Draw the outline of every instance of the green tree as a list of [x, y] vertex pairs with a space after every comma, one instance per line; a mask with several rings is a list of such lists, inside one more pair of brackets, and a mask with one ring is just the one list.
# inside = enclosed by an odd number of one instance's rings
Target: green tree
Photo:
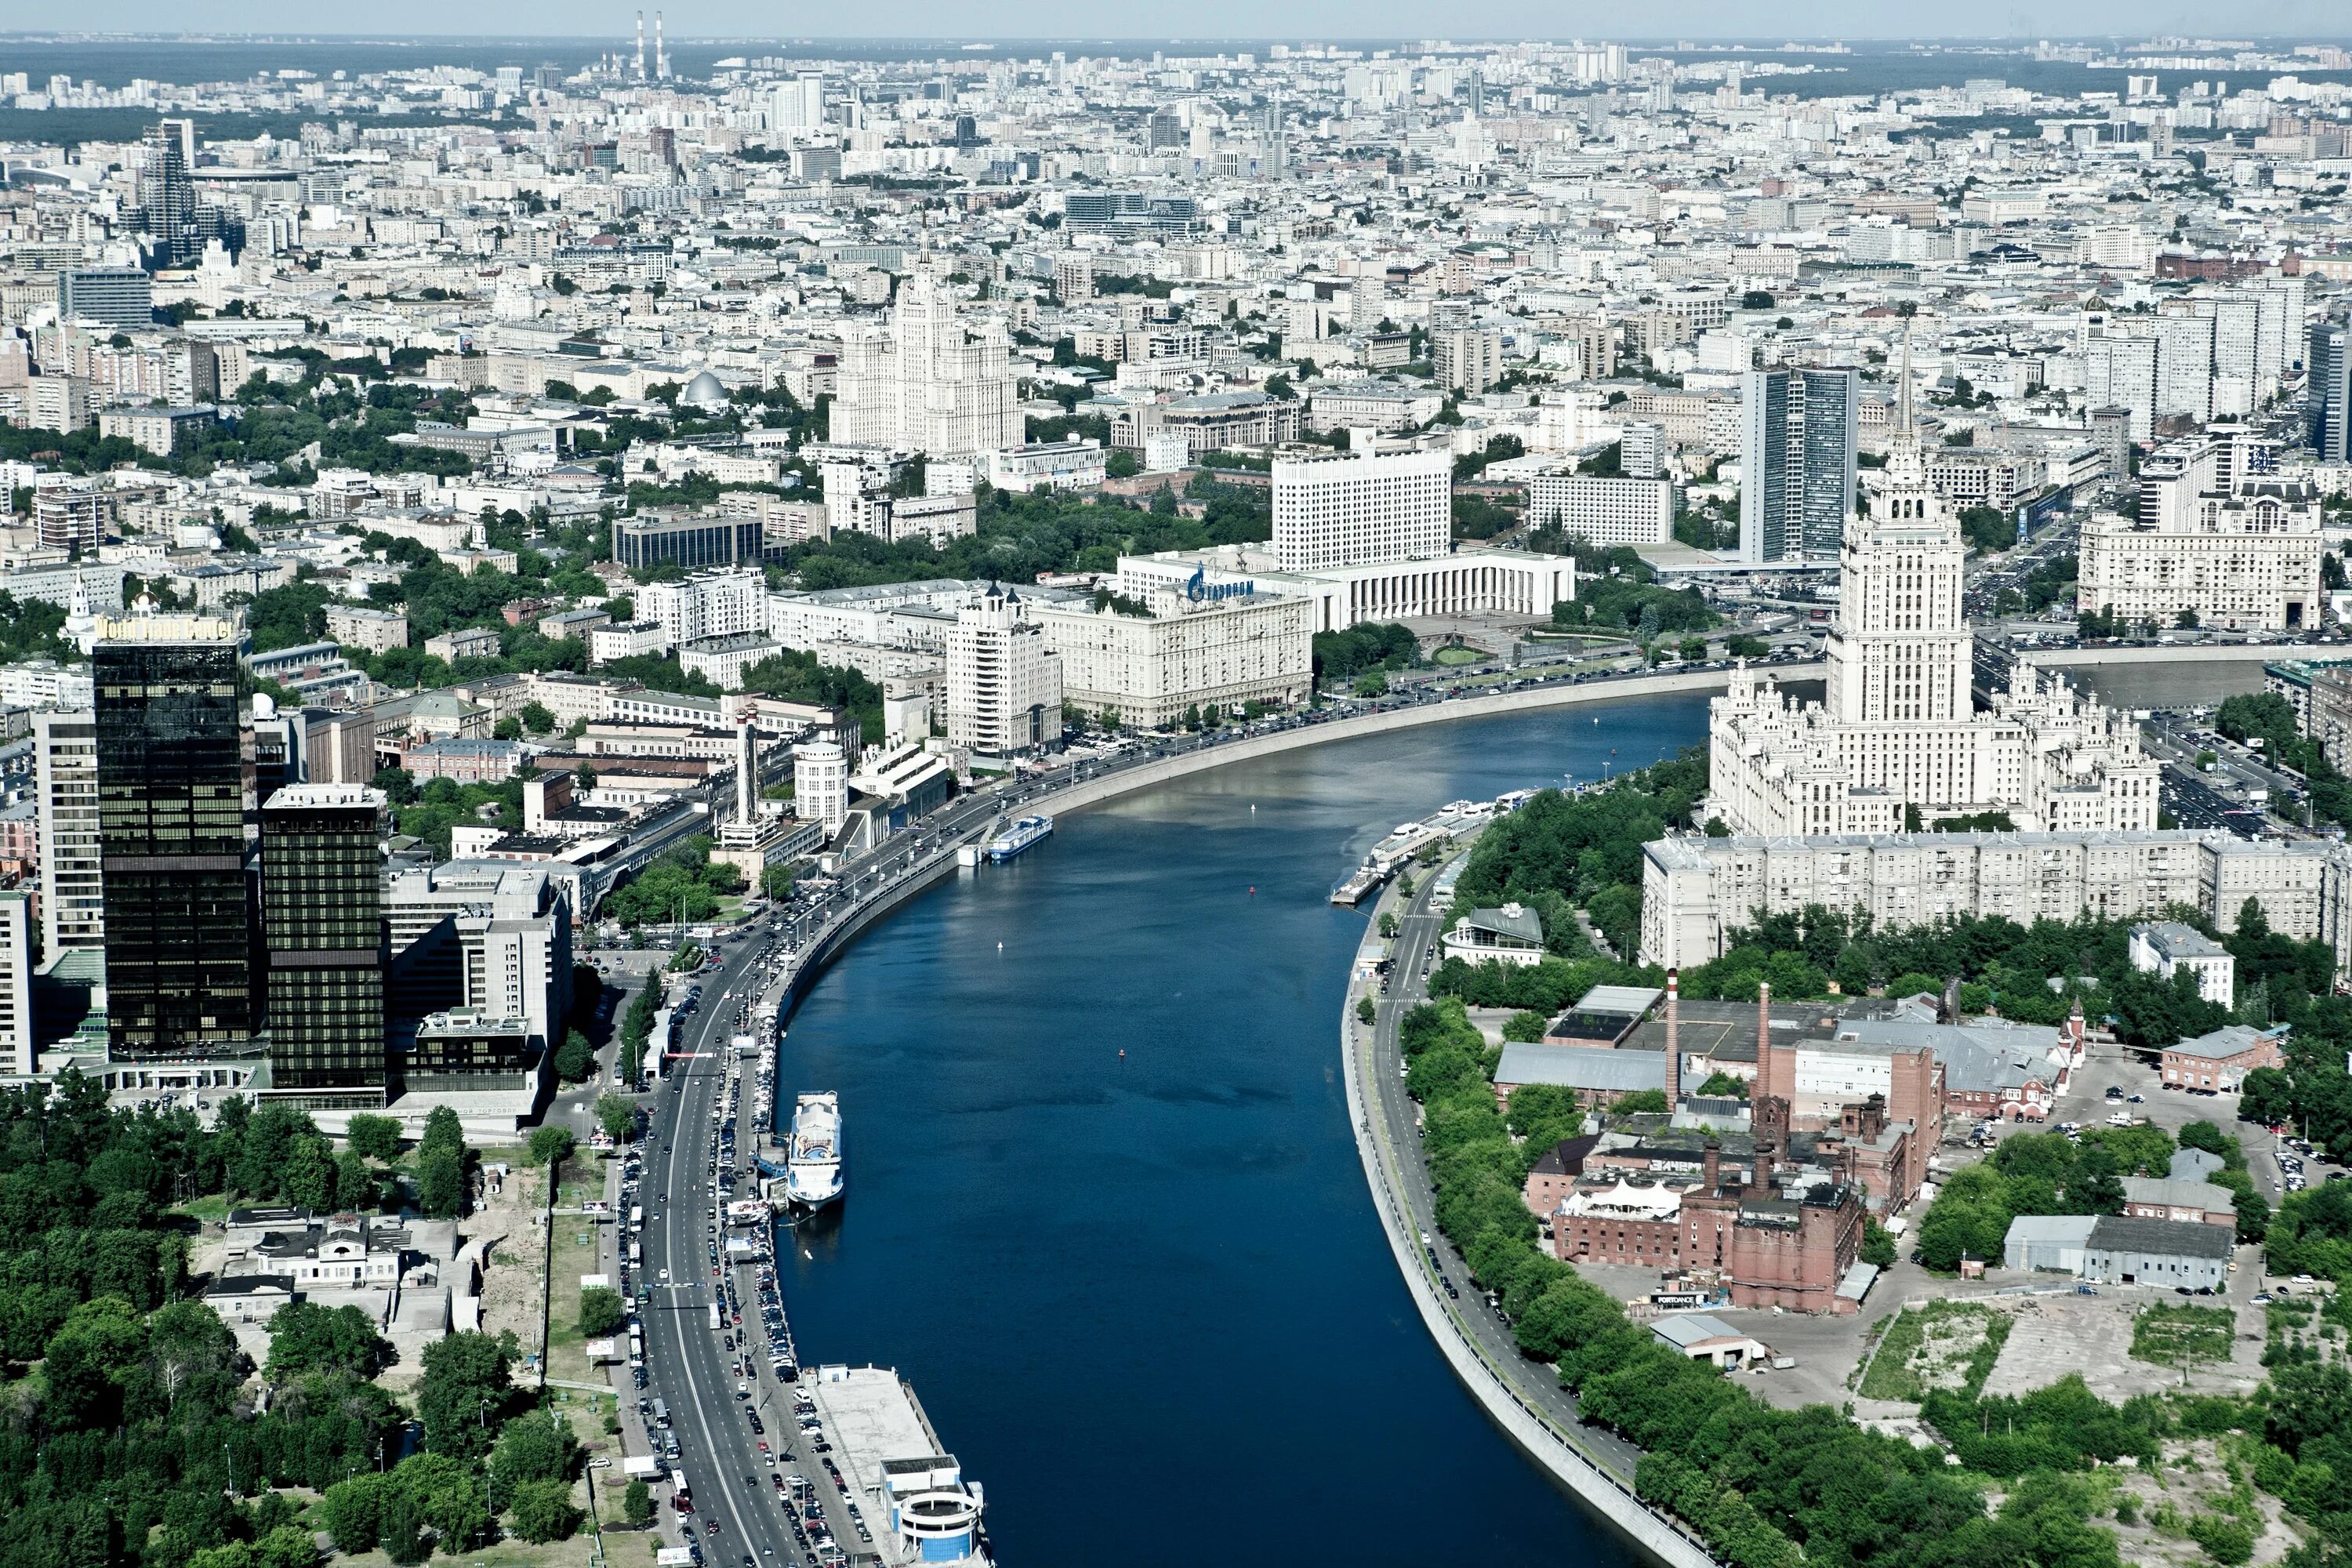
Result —
[[438, 1147], [420, 1151], [416, 1163], [418, 1205], [423, 1215], [429, 1218], [452, 1218], [461, 1215], [466, 1202], [467, 1185], [464, 1150]]
[[517, 1534], [536, 1544], [568, 1539], [577, 1531], [585, 1514], [571, 1502], [572, 1486], [565, 1481], [532, 1480], [516, 1486], [509, 1517]]
[[575, 1147], [575, 1139], [568, 1128], [551, 1124], [541, 1126], [533, 1131], [528, 1143], [529, 1153], [533, 1163], [558, 1169], [570, 1158]]
[[624, 1517], [630, 1525], [641, 1528], [653, 1522], [656, 1512], [649, 1488], [641, 1477], [630, 1480], [624, 1493], [623, 1505]]
[[363, 1113], [354, 1113], [350, 1117], [347, 1139], [348, 1147], [363, 1157], [380, 1163], [389, 1164], [397, 1161], [403, 1150], [402, 1122], [396, 1118]]
[[425, 1348], [415, 1400], [429, 1452], [471, 1461], [488, 1451], [497, 1422], [512, 1390], [509, 1369], [521, 1356], [511, 1332], [495, 1337], [478, 1331], [450, 1333]]
[[373, 1377], [393, 1360], [393, 1347], [378, 1333], [373, 1315], [356, 1306], [329, 1307], [300, 1300], [280, 1307], [270, 1320], [268, 1372], [274, 1382], [286, 1383], [325, 1372], [367, 1380]]
[[1549, 1029], [1549, 1019], [1544, 1013], [1523, 1010], [1512, 1015], [1503, 1025], [1503, 1037], [1506, 1041], [1521, 1042], [1540, 1042]]
[[1373, 998], [1369, 994], [1360, 997], [1356, 1011], [1359, 1023], [1364, 1026], [1370, 1027], [1376, 1022], [1377, 1009]]
[[635, 1134], [637, 1110], [635, 1101], [629, 1097], [614, 1093], [605, 1093], [599, 1097], [596, 1106], [596, 1113], [601, 1130], [617, 1142], [626, 1141]]
[[510, 1418], [501, 1428], [488, 1465], [499, 1500], [510, 1497], [514, 1487], [534, 1481], [569, 1481], [578, 1469], [582, 1450], [567, 1422], [551, 1412], [535, 1411]]
[[313, 1568], [320, 1556], [311, 1531], [298, 1525], [287, 1524], [274, 1528], [254, 1543], [254, 1549], [257, 1568]]
[[321, 1136], [310, 1131], [291, 1140], [280, 1187], [289, 1203], [317, 1212], [330, 1212], [336, 1205], [337, 1173], [331, 1145]]
[[329, 1487], [322, 1496], [319, 1515], [338, 1551], [350, 1557], [374, 1550], [381, 1541], [388, 1501], [396, 1486], [387, 1475], [363, 1471]]
[[592, 1286], [583, 1288], [580, 1300], [578, 1327], [583, 1335], [591, 1338], [603, 1338], [615, 1333], [625, 1322], [625, 1309], [618, 1292], [607, 1288]]
[[557, 1049], [554, 1065], [558, 1077], [566, 1083], [583, 1083], [595, 1075], [596, 1062], [594, 1048], [584, 1034], [576, 1029], [568, 1030], [562, 1045]]

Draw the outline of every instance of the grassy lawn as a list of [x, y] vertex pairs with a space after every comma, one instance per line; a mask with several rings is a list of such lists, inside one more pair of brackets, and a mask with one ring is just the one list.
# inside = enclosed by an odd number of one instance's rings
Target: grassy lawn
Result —
[[[595, 1541], [593, 1533], [584, 1525], [571, 1540], [538, 1545], [509, 1538], [480, 1550], [467, 1552], [453, 1560], [436, 1552], [431, 1562], [461, 1563], [469, 1568], [591, 1568]], [[338, 1554], [336, 1562], [349, 1568], [393, 1568], [389, 1559], [382, 1550], [356, 1555]], [[616, 1556], [628, 1539], [625, 1534], [613, 1538], [612, 1542]], [[640, 1560], [633, 1554], [619, 1559], [635, 1568]], [[644, 1553], [643, 1563], [651, 1564], [651, 1552]]]
[[224, 1224], [231, 1205], [226, 1194], [213, 1194], [176, 1205], [168, 1212], [189, 1216], [202, 1223]]
[[1980, 1304], [1937, 1300], [1925, 1309], [1902, 1311], [1889, 1325], [1858, 1389], [1864, 1398], [1916, 1403], [1933, 1389], [1957, 1390], [1971, 1399], [1982, 1388], [2013, 1323], [2008, 1313]]
[[2226, 1308], [2158, 1305], [2146, 1308], [2135, 1316], [2129, 1357], [2150, 1363], [2179, 1368], [2228, 1360], [2235, 1330], [2235, 1311]]
[[[602, 1372], [589, 1363], [578, 1323], [582, 1275], [605, 1271], [599, 1260], [599, 1224], [590, 1216], [559, 1212], [554, 1218], [551, 1263], [549, 1331], [549, 1375], [552, 1378], [585, 1382], [602, 1382]], [[604, 1190], [603, 1163], [580, 1156], [565, 1163], [565, 1181], [558, 1194], [558, 1208], [575, 1207], [583, 1201], [602, 1198]]]
[[1469, 665], [1484, 661], [1494, 657], [1474, 647], [1447, 646], [1439, 648], [1432, 655], [1432, 662], [1441, 666]]

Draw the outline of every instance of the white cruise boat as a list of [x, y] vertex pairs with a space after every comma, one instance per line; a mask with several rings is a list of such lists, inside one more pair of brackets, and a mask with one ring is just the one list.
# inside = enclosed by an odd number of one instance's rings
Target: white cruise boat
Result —
[[837, 1092], [823, 1091], [797, 1095], [787, 1153], [785, 1194], [790, 1205], [814, 1209], [837, 1199], [844, 1190], [842, 1126]]

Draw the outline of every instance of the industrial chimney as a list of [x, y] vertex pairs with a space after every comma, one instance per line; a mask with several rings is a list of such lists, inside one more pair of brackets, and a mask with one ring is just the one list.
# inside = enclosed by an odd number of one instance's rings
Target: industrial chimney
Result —
[[1681, 1100], [1681, 1063], [1678, 1035], [1678, 969], [1670, 969], [1666, 977], [1665, 1018], [1665, 1047], [1666, 1059], [1664, 1079], [1667, 1108], [1670, 1114], [1679, 1107]]

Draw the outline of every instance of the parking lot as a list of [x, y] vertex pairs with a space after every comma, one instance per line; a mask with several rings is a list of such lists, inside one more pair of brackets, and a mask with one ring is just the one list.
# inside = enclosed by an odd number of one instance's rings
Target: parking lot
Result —
[[[2288, 1187], [2278, 1157], [2282, 1152], [2305, 1168], [2294, 1173], [2303, 1181], [2319, 1181], [2344, 1171], [2343, 1165], [2280, 1147], [2282, 1142], [2259, 1124], [2239, 1120], [2240, 1097], [2231, 1091], [2203, 1094], [2163, 1087], [2157, 1065], [2119, 1043], [2092, 1039], [2084, 1065], [2072, 1076], [2068, 1092], [2058, 1100], [2049, 1125], [2068, 1121], [2098, 1125], [2118, 1111], [2143, 1119], [2178, 1140], [2180, 1129], [2193, 1121], [2210, 1121], [2240, 1141], [2258, 1191], [2274, 1208]], [[2121, 1101], [2107, 1099], [2109, 1088], [2123, 1090]]]

